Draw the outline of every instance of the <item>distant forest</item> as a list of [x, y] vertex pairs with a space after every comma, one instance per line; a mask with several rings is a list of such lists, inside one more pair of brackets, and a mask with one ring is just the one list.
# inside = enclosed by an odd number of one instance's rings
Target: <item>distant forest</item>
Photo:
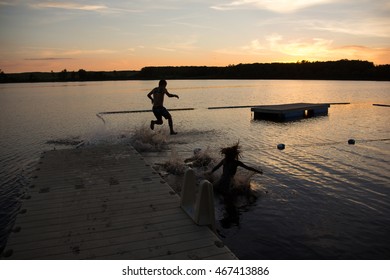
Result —
[[225, 67], [193, 66], [185, 66], [145, 67], [138, 71], [88, 71], [81, 69], [78, 71], [68, 71], [65, 69], [60, 72], [46, 72], [14, 73], [8, 74], [0, 71], [0, 83], [61, 82], [84, 81], [132, 80], [187, 79], [301, 79], [324, 80], [363, 80], [390, 81], [390, 65], [375, 65], [371, 62], [356, 60], [341, 60], [337, 61], [317, 62], [303, 61], [295, 63], [261, 63], [230, 65]]

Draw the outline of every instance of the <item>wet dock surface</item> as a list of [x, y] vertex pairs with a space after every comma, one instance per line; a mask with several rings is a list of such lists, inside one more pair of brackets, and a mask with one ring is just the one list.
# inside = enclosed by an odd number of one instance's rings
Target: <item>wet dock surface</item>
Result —
[[84, 147], [77, 149], [48, 151], [43, 154], [33, 182], [28, 191], [2, 257], [4, 259], [177, 259], [236, 259], [235, 255], [224, 245], [215, 233], [205, 226], [198, 226], [179, 208], [180, 198], [172, 189], [130, 145], [108, 145], [102, 146]]

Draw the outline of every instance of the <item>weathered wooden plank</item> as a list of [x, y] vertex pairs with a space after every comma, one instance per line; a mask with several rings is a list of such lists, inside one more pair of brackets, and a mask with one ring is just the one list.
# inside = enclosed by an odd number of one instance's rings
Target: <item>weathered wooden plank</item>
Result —
[[167, 236], [154, 235], [150, 233], [146, 233], [142, 235], [140, 240], [132, 240], [128, 236], [122, 240], [116, 241], [117, 239], [111, 240], [115, 243], [111, 243], [107, 240], [103, 242], [96, 242], [95, 246], [88, 247], [88, 241], [83, 240], [69, 244], [63, 244], [59, 246], [24, 252], [28, 259], [144, 259], [149, 256], [154, 257], [164, 255], [168, 252], [183, 251], [183, 249], [191, 248], [191, 249], [204, 247], [209, 242], [212, 236], [205, 235], [205, 232], [194, 231], [192, 227], [188, 232], [175, 234]]
[[127, 220], [120, 221], [109, 221], [109, 225], [106, 221], [98, 221], [92, 224], [92, 226], [88, 224], [82, 227], [65, 227], [63, 230], [61, 227], [57, 227], [58, 231], [40, 231], [35, 229], [27, 231], [29, 238], [26, 238], [26, 235], [16, 235], [8, 245], [17, 246], [21, 244], [39, 243], [41, 247], [45, 247], [47, 242], [51, 240], [63, 240], [72, 236], [82, 237], [86, 236], [90, 239], [101, 239], [106, 237], [115, 236], [126, 234], [129, 232], [142, 234], [149, 231], [158, 231], [175, 227], [185, 226], [194, 224], [188, 219], [178, 219], [176, 208], [173, 212], [171, 209], [166, 211], [161, 211], [152, 215], [145, 215], [136, 219], [131, 218]]
[[172, 229], [176, 229], [180, 227], [190, 226], [194, 225], [187, 219], [173, 219], [164, 221], [158, 220], [154, 223], [142, 224], [123, 224], [119, 227], [112, 227], [107, 225], [99, 230], [99, 234], [91, 234], [91, 232], [87, 230], [78, 230], [66, 232], [58, 231], [49, 233], [44, 237], [38, 233], [36, 236], [32, 235], [30, 239], [22, 238], [20, 240], [14, 237], [12, 245], [14, 249], [21, 247], [18, 249], [38, 248], [42, 247], [42, 242], [44, 247], [49, 247], [53, 244], [60, 242], [75, 236], [78, 238], [84, 238], [90, 240], [102, 240], [108, 238], [115, 238], [119, 236], [133, 234], [143, 235], [144, 232], [149, 232], [162, 231]]
[[[183, 235], [179, 237], [173, 237], [161, 239], [150, 240], [150, 245], [146, 248], [138, 248], [130, 246], [123, 246], [118, 253], [107, 255], [102, 255], [106, 259], [116, 259], [124, 257], [126, 259], [134, 259], [135, 255], [143, 259], [147, 259], [145, 258], [153, 259], [180, 253], [186, 253], [185, 256], [180, 256], [184, 259], [192, 259], [196, 258], [193, 254], [189, 253], [193, 250], [198, 249], [205, 249], [209, 246], [206, 245], [214, 246], [219, 249], [220, 249], [221, 253], [224, 251], [226, 252], [226, 247], [219, 248], [216, 243], [219, 239], [217, 237], [209, 236], [205, 238], [199, 237], [202, 236], [198, 233], [193, 233], [190, 235]], [[99, 252], [94, 253], [99, 257]], [[232, 254], [232, 259], [236, 258]], [[207, 258], [204, 255], [203, 258]]]
[[34, 216], [27, 215], [18, 219], [16, 226], [23, 225], [23, 229], [29, 228], [33, 226], [38, 227], [46, 225], [54, 225], [58, 223], [66, 223], [67, 219], [76, 222], [80, 222], [86, 220], [81, 217], [81, 214], [90, 219], [110, 215], [112, 220], [116, 215], [123, 216], [129, 216], [134, 213], [143, 213], [161, 211], [161, 209], [168, 208], [170, 207], [174, 209], [178, 207], [169, 200], [157, 200], [157, 202], [153, 202], [149, 204], [137, 204], [136, 206], [129, 208], [123, 208], [111, 209], [105, 204], [95, 208], [81, 209], [77, 212], [76, 210], [72, 210], [71, 212], [67, 211], [66, 215], [61, 211], [52, 212], [48, 211], [43, 214], [39, 213]]
[[30, 211], [45, 209], [58, 208], [58, 203], [61, 203], [63, 205], [71, 205], [79, 203], [87, 203], [105, 202], [108, 198], [111, 202], [114, 200], [119, 203], [123, 200], [125, 200], [132, 204], [132, 200], [144, 201], [154, 197], [159, 197], [166, 194], [175, 195], [174, 191], [169, 191], [159, 188], [155, 186], [146, 190], [132, 189], [125, 191], [120, 190], [113, 192], [108, 195], [103, 192], [94, 195], [94, 190], [84, 191], [77, 191], [77, 196], [73, 196], [68, 193], [62, 197], [58, 194], [54, 195], [42, 195], [38, 198], [39, 197], [34, 196], [35, 199], [31, 199], [27, 201], [23, 204], [23, 209]]
[[[188, 224], [180, 227], [168, 228], [152, 231], [143, 231], [133, 232], [131, 227], [128, 228], [127, 232], [121, 231], [122, 232], [112, 231], [117, 235], [111, 236], [107, 234], [98, 235], [101, 238], [96, 238], [96, 235], [91, 234], [82, 236], [68, 236], [67, 238], [59, 239], [53, 239], [43, 244], [36, 244], [32, 243], [15, 246], [15, 250], [24, 250], [24, 255], [28, 258], [35, 258], [33, 257], [40, 254], [42, 258], [45, 254], [52, 255], [66, 255], [74, 251], [68, 249], [78, 247], [86, 252], [79, 257], [83, 258], [90, 255], [92, 251], [100, 251], [102, 247], [113, 248], [111, 247], [119, 248], [132, 244], [133, 248], [147, 248], [151, 239], [169, 238], [171, 237], [178, 238], [178, 236], [193, 234], [194, 228], [194, 224]], [[112, 249], [107, 249], [106, 252]], [[39, 253], [42, 251], [46, 253]]]
[[226, 252], [222, 251], [222, 253], [220, 248], [223, 248], [223, 244], [216, 241], [217, 243], [205, 247], [197, 248], [179, 252], [163, 255], [155, 258], [156, 259], [164, 260], [187, 259], [187, 258], [195, 260], [208, 259], [220, 259], [218, 260], [232, 259], [232, 253], [230, 252]]

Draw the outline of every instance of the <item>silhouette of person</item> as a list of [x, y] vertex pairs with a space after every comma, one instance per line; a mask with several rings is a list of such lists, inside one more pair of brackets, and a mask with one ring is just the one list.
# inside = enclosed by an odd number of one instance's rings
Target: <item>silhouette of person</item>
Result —
[[173, 135], [178, 133], [174, 131], [173, 126], [173, 122], [171, 114], [168, 111], [163, 105], [164, 101], [164, 96], [166, 95], [171, 98], [171, 97], [175, 97], [179, 99], [179, 96], [175, 94], [170, 94], [167, 90], [166, 88], [167, 84], [166, 80], [160, 80], [159, 82], [159, 86], [153, 89], [147, 96], [151, 101], [153, 105], [152, 109], [154, 114], [156, 118], [156, 120], [152, 120], [150, 124], [150, 127], [153, 131], [155, 125], [162, 125], [163, 123], [162, 117], [163, 117], [168, 120], [168, 122], [170, 130], [170, 134]]
[[232, 190], [233, 184], [233, 179], [236, 173], [238, 167], [244, 168], [250, 171], [256, 172], [262, 174], [262, 171], [246, 165], [238, 159], [241, 153], [238, 141], [235, 145], [225, 148], [221, 148], [220, 153], [225, 157], [212, 169], [211, 173], [215, 172], [218, 169], [223, 165], [223, 172], [218, 184], [218, 189], [224, 193], [228, 193]]

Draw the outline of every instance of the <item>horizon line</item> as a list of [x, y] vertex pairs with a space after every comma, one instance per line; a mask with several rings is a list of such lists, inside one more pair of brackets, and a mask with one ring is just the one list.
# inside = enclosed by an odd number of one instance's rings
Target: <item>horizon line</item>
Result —
[[[64, 71], [69, 72], [77, 72], [81, 70], [88, 72], [123, 72], [127, 71], [138, 72], [142, 71], [142, 69], [150, 67], [162, 68], [165, 67], [215, 67], [219, 68], [232, 67], [239, 65], [263, 64], [296, 64], [315, 63], [338, 62], [343, 61], [347, 61], [352, 62], [350, 61], [367, 62], [371, 63], [375, 66], [385, 66], [390, 64], [376, 64], [372, 61], [366, 60], [352, 59], [354, 60], [346, 59], [339, 59], [337, 60], [331, 60], [321, 61], [317, 60], [317, 61], [302, 60], [294, 62], [280, 62], [276, 61], [272, 62], [259, 62], [247, 63], [229, 64], [224, 66], [202, 65], [180, 65], [172, 66], [174, 65], [154, 66], [150, 65], [148, 66], [144, 66], [138, 70], [125, 69], [119, 70], [88, 70], [81, 68], [77, 70], [67, 70], [65, 67], [63, 70], [57, 71], [49, 70], [51, 71], [36, 71], [18, 72], [6, 73], [0, 69], [0, 74], [18, 74], [39, 73], [60, 73]], [[48, 58], [51, 59], [53, 58]]]

